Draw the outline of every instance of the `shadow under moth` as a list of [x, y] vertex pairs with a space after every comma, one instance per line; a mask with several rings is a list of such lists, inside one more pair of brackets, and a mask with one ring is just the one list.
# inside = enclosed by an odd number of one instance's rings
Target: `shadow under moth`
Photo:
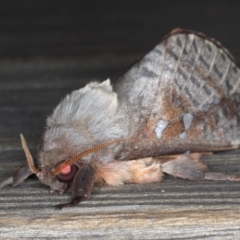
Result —
[[36, 167], [23, 136], [21, 135], [22, 144], [29, 164], [19, 168], [10, 178], [3, 180], [0, 184], [0, 188], [9, 185], [15, 186], [21, 183], [33, 173], [53, 191], [66, 192], [71, 186], [72, 192], [72, 199], [67, 203], [59, 204], [55, 208], [61, 208], [75, 205], [89, 198], [94, 185], [118, 185], [126, 183], [134, 183], [141, 184], [153, 182], [160, 182], [164, 173], [178, 177], [195, 181], [206, 180], [240, 180], [239, 176], [229, 175], [209, 171], [206, 165], [198, 161], [203, 154], [239, 148], [240, 140], [240, 71], [236, 66], [230, 53], [219, 43], [203, 34], [181, 29], [175, 29], [160, 42], [157, 46], [138, 61], [124, 74], [115, 81], [91, 82], [83, 88], [74, 91], [65, 97], [56, 108], [47, 120], [46, 127], [38, 153], [38, 163]]

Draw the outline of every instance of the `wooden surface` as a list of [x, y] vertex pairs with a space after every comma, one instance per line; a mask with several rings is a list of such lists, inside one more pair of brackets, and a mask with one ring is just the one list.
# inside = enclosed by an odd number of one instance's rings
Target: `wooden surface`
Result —
[[[64, 96], [72, 90], [82, 87], [91, 80], [111, 78], [118, 75], [148, 50], [158, 43], [162, 37], [175, 27], [183, 27], [204, 32], [222, 42], [233, 54], [239, 63], [240, 56], [240, 5], [230, 1], [200, 1], [194, 4], [190, 1], [168, 1], [164, 3], [151, 3], [141, 4], [135, 1], [126, 4], [104, 1], [99, 4], [88, 2], [77, 5], [77, 1], [46, 1], [34, 2], [28, 1], [14, 1], [0, 4], [0, 135], [0, 179], [9, 176], [17, 167], [25, 162], [25, 157], [20, 144], [19, 135], [20, 131], [25, 135], [31, 150], [35, 154], [47, 116]], [[62, 196], [57, 194], [49, 195], [49, 189], [33, 177], [16, 188], [8, 187], [0, 190], [0, 239], [34, 238], [109, 239], [239, 239], [240, 229], [240, 190], [238, 182], [191, 182], [166, 176], [162, 183], [143, 185], [127, 185], [119, 187], [106, 187], [94, 189], [91, 200], [80, 204], [76, 207], [55, 211], [53, 205], [67, 201], [70, 197], [70, 192]], [[211, 170], [240, 174], [240, 151], [224, 152], [202, 159], [209, 164]]]

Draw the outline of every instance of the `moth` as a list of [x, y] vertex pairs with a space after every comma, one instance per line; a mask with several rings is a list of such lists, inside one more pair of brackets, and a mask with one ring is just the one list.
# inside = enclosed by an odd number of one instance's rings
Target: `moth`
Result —
[[134, 183], [141, 184], [161, 181], [164, 173], [178, 177], [195, 181], [206, 180], [240, 180], [239, 176], [229, 175], [209, 171], [206, 165], [200, 162], [202, 154], [239, 148], [240, 144], [240, 72], [233, 60], [231, 54], [218, 42], [200, 33], [182, 29], [175, 29], [162, 40], [157, 46], [138, 61], [124, 74], [115, 81], [91, 82], [84, 87], [71, 93], [64, 98], [47, 119], [46, 126], [38, 152], [38, 162], [36, 167], [23, 135], [21, 135], [22, 144], [29, 164], [19, 168], [10, 178], [3, 180], [0, 184], [0, 188], [9, 185], [15, 186], [21, 183], [32, 174], [36, 174], [39, 180], [50, 187], [52, 191], [66, 192], [68, 188], [72, 188], [72, 197], [69, 202], [56, 205], [59, 209], [75, 205], [82, 201], [89, 199], [92, 189], [96, 185], [120, 185], [126, 183]]

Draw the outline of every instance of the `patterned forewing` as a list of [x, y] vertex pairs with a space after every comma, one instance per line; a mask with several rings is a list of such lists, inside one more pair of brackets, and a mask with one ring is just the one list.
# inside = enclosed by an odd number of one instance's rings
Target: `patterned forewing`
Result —
[[[140, 131], [140, 138], [153, 142], [157, 141], [171, 144], [178, 142], [190, 141], [194, 146], [204, 144], [207, 142], [216, 143], [220, 151], [222, 147], [226, 146], [239, 144], [240, 134], [239, 127], [240, 129], [240, 74], [239, 70], [231, 59], [231, 55], [218, 43], [201, 34], [197, 34], [189, 31], [185, 32], [180, 30], [171, 34], [138, 62], [125, 74], [120, 78], [115, 88], [118, 93], [119, 101], [128, 101], [132, 108], [133, 118]], [[191, 151], [191, 145], [185, 149]]]
[[[164, 89], [159, 93], [162, 101], [162, 110], [159, 119], [167, 127], [160, 129], [162, 139], [171, 139], [175, 138], [188, 139], [195, 141], [211, 140], [215, 141], [234, 141], [239, 139], [240, 115], [239, 107], [240, 73], [234, 62], [230, 58], [227, 52], [213, 41], [204, 37], [191, 33], [179, 33], [171, 36], [165, 40], [166, 52], [164, 59], [165, 65], [160, 81], [161, 85]], [[157, 106], [155, 106], [153, 111], [157, 111]]]
[[[223, 48], [219, 47], [212, 41], [202, 37], [192, 34], [179, 34], [175, 36], [179, 41], [185, 37], [193, 39], [192, 43], [198, 55], [194, 70], [190, 74], [188, 71], [188, 77], [185, 82], [184, 88], [181, 88], [181, 84], [178, 84], [177, 90], [180, 96], [182, 95], [188, 97], [190, 107], [183, 112], [183, 118], [187, 113], [192, 115], [191, 123], [186, 132], [186, 138], [194, 139], [219, 140], [228, 140], [226, 141], [238, 140], [239, 136], [239, 79], [239, 70], [235, 65]], [[191, 65], [191, 59], [188, 54], [184, 57], [183, 55], [179, 56], [181, 64], [179, 65], [183, 69], [187, 69], [185, 66]], [[172, 41], [171, 36], [167, 41]]]

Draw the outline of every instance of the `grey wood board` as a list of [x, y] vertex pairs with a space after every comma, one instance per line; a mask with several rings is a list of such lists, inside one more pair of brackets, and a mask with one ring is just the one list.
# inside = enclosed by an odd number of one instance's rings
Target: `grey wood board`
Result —
[[[7, 187], [0, 191], [0, 238], [16, 238], [16, 232], [18, 237], [43, 238], [62, 238], [66, 237], [75, 238], [126, 239], [192, 239], [196, 238], [203, 239], [216, 239], [220, 238], [227, 239], [237, 238], [240, 229], [239, 208], [240, 195], [239, 188], [239, 183], [221, 182], [192, 182], [167, 176], [162, 183], [139, 185], [130, 184], [118, 187], [104, 187], [94, 189], [91, 199], [75, 207], [61, 210], [54, 210], [53, 206], [58, 203], [66, 201], [70, 198], [70, 193], [63, 195], [49, 194], [49, 189], [34, 178], [30, 178], [23, 184], [15, 188]], [[240, 171], [239, 162], [240, 151], [232, 151], [205, 157], [203, 161], [209, 164], [211, 169], [231, 173], [236, 173]], [[7, 176], [16, 167], [25, 162], [24, 155], [21, 150], [12, 151], [1, 151], [0, 162], [0, 176]]]

